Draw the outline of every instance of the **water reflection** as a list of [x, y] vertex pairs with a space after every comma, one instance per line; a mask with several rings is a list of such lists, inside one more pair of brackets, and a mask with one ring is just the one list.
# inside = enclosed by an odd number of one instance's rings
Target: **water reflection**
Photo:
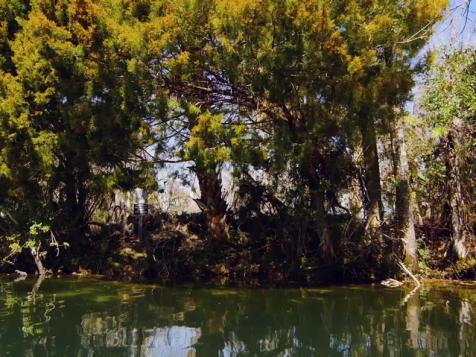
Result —
[[15, 356], [234, 356], [242, 355], [305, 356], [343, 356], [382, 355], [386, 356], [443, 355], [476, 356], [476, 330], [474, 326], [476, 309], [476, 289], [446, 286], [425, 286], [411, 293], [411, 289], [388, 289], [377, 287], [355, 287], [324, 289], [217, 290], [213, 289], [162, 288], [89, 281], [79, 281], [47, 279], [39, 288], [34, 289], [34, 282], [28, 279], [22, 282], [0, 282], [0, 354]]
[[122, 348], [128, 350], [127, 355], [132, 356], [195, 356], [195, 351], [194, 346], [198, 341], [201, 335], [201, 328], [192, 328], [184, 326], [157, 327], [140, 329], [136, 328], [128, 328], [125, 323], [113, 316], [104, 316], [101, 314], [90, 313], [82, 316], [81, 321], [81, 330], [79, 333], [81, 337], [81, 346], [91, 353], [99, 349], [113, 349]]

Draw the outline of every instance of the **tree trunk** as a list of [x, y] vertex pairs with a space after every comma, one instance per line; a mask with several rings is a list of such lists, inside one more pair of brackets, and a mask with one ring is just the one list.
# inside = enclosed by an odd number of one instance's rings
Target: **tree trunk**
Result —
[[200, 209], [205, 212], [207, 220], [207, 225], [208, 231], [213, 240], [227, 240], [230, 238], [229, 229], [226, 221], [227, 205], [222, 194], [222, 185], [220, 173], [211, 173], [199, 167], [195, 167], [194, 169], [198, 179], [201, 195], [199, 199], [195, 200], [199, 206]]
[[448, 190], [450, 210], [451, 214], [452, 247], [454, 255], [459, 259], [465, 258], [468, 254], [467, 247], [467, 232], [465, 227], [464, 210], [465, 205], [462, 192], [460, 166], [460, 159], [457, 151], [461, 147], [460, 138], [462, 127], [462, 120], [455, 118], [451, 124], [449, 132], [446, 141], [447, 149], [446, 162], [446, 170], [448, 185]]
[[313, 209], [316, 214], [316, 219], [319, 232], [320, 243], [319, 244], [319, 249], [322, 257], [333, 258], [335, 254], [333, 243], [331, 237], [331, 233], [328, 226], [327, 219], [327, 215], [325, 207], [325, 201], [324, 192], [321, 191], [323, 190], [319, 190], [313, 194], [312, 203]]
[[365, 178], [364, 176], [366, 193], [365, 201], [366, 225], [366, 230], [372, 239], [382, 244], [383, 240], [380, 227], [383, 216], [383, 207], [381, 197], [381, 192], [380, 175], [379, 162], [375, 129], [373, 119], [369, 117], [361, 119], [360, 126], [362, 137], [363, 156], [365, 171]]
[[86, 206], [87, 196], [86, 182], [89, 176], [87, 164], [81, 163], [87, 161], [84, 159], [78, 159], [73, 153], [66, 156], [63, 169], [63, 181], [65, 185], [64, 191], [65, 195], [65, 209], [63, 215], [63, 224], [66, 228], [66, 234], [69, 240], [78, 244], [72, 244], [72, 253], [77, 254], [79, 247], [86, 232], [87, 228]]
[[304, 173], [306, 174], [310, 192], [310, 206], [315, 215], [320, 242], [319, 247], [320, 253], [322, 257], [331, 258], [335, 257], [335, 253], [327, 220], [327, 214], [325, 206], [325, 192], [322, 186], [321, 180], [319, 178], [317, 170], [313, 161], [308, 166], [308, 170]]
[[38, 273], [39, 276], [41, 277], [46, 276], [47, 271], [45, 269], [40, 257], [40, 249], [41, 245], [36, 249], [31, 249], [30, 251], [35, 263]]
[[352, 159], [353, 165], [355, 168], [355, 172], [352, 177], [350, 186], [349, 191], [349, 207], [355, 221], [362, 224], [363, 217], [362, 213], [363, 213], [362, 187], [361, 166], [361, 162], [362, 150], [360, 145], [356, 145], [353, 150]]
[[417, 248], [411, 197], [411, 192], [409, 178], [409, 169], [405, 139], [405, 125], [403, 115], [399, 109], [391, 125], [392, 142], [394, 159], [394, 168], [396, 184], [396, 193], [395, 208], [398, 234], [403, 243], [405, 258], [405, 264], [410, 271], [414, 272], [417, 267]]

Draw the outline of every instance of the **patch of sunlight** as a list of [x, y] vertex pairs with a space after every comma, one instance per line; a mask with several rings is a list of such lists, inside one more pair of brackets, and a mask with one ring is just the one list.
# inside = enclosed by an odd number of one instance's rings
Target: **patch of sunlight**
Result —
[[105, 303], [114, 302], [118, 300], [118, 297], [115, 295], [97, 295], [92, 298], [93, 301], [97, 303]]
[[234, 290], [212, 290], [208, 292], [214, 296], [226, 296], [235, 295], [239, 295], [239, 292]]

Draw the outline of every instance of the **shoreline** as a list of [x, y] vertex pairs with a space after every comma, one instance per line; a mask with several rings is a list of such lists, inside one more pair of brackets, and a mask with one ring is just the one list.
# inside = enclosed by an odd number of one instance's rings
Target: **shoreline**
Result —
[[[167, 282], [156, 280], [146, 280], [113, 278], [98, 274], [49, 274], [44, 277], [50, 279], [65, 279], [75, 281], [86, 281], [91, 280], [111, 283], [141, 285], [142, 286], [154, 286], [183, 288], [212, 289], [220, 288], [221, 289], [313, 289], [318, 288], [371, 286], [380, 287], [384, 289], [394, 289], [397, 287], [387, 287], [378, 282], [346, 282], [338, 283], [338, 282], [318, 284], [316, 283], [302, 284], [298, 282], [271, 283], [267, 284], [247, 284], [243, 282], [234, 282], [221, 284], [210, 280], [206, 281], [185, 281]], [[428, 285], [436, 285], [447, 284], [453, 286], [472, 287], [476, 288], [476, 280], [429, 278], [420, 278], [421, 286]], [[25, 276], [21, 276], [15, 273], [0, 273], [0, 278], [22, 278], [18, 281], [29, 279], [38, 279], [40, 275], [34, 274], [29, 274]], [[408, 278], [401, 280], [402, 285], [396, 288], [415, 287], [414, 281]]]

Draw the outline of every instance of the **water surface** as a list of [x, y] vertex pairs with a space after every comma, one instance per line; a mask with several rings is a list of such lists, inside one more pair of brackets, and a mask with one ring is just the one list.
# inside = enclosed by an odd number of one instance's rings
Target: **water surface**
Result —
[[476, 288], [445, 285], [424, 286], [411, 294], [411, 288], [391, 289], [375, 286], [358, 286], [311, 289], [218, 289], [181, 288], [135, 285], [89, 280], [59, 279], [46, 279], [40, 285], [33, 280], [15, 282], [11, 279], [0, 279], [0, 356], [235, 356], [239, 355], [292, 356], [476, 356]]

